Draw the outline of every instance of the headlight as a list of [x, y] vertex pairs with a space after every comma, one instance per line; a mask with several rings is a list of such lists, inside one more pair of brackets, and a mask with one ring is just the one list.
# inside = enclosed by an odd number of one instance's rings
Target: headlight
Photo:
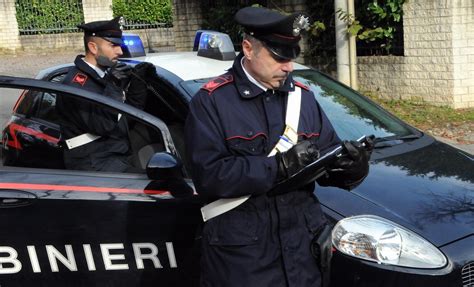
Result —
[[406, 267], [419, 268], [440, 268], [445, 266], [447, 262], [446, 258], [435, 246], [416, 234], [390, 221], [377, 216], [367, 215], [362, 215], [343, 219], [337, 223], [332, 232], [332, 241], [334, 246], [342, 253], [359, 258], [383, 264], [388, 264]]

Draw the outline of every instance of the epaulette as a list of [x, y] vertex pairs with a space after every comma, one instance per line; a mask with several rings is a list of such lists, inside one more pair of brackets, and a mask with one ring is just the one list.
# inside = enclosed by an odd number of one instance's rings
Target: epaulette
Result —
[[88, 78], [88, 76], [82, 73], [78, 73], [73, 77], [72, 82], [73, 83], [77, 83], [81, 85], [81, 86], [85, 86], [84, 85], [86, 82]]
[[204, 85], [203, 85], [201, 89], [208, 91], [209, 95], [210, 94], [218, 88], [229, 83], [233, 82], [233, 76], [229, 74], [225, 74], [215, 78]]
[[311, 90], [310, 89], [309, 87], [305, 85], [300, 82], [296, 81], [294, 81], [295, 85], [307, 91]]

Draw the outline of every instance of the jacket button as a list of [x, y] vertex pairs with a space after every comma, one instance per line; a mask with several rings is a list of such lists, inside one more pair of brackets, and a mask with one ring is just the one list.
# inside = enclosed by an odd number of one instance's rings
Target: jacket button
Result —
[[248, 131], [247, 134], [247, 136], [250, 136], [248, 137], [253, 136], [253, 131]]

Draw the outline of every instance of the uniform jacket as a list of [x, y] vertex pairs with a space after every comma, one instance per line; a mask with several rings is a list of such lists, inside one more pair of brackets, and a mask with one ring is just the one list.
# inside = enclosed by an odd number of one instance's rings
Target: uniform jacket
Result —
[[186, 147], [197, 191], [211, 200], [251, 195], [250, 199], [238, 207], [207, 222], [203, 231], [202, 270], [201, 274], [202, 286], [318, 286], [319, 276], [315, 260], [310, 253], [309, 245], [314, 233], [325, 221], [317, 199], [313, 193], [313, 184], [299, 190], [276, 196], [266, 194], [275, 184], [277, 173], [277, 162], [275, 157], [267, 157], [283, 133], [288, 93], [298, 85], [302, 87], [302, 100], [298, 130], [299, 140], [308, 139], [316, 143], [321, 150], [326, 150], [340, 142], [330, 123], [311, 92], [289, 76], [284, 85], [277, 91], [263, 91], [248, 80], [241, 66], [242, 53], [228, 72], [206, 84], [192, 99], [186, 126]]
[[[64, 140], [86, 133], [102, 136], [101, 138], [93, 142], [68, 150], [66, 146], [64, 155], [66, 167], [76, 169], [110, 170], [111, 168], [121, 172], [126, 167], [121, 167], [123, 158], [127, 156], [129, 152], [128, 127], [125, 117], [119, 117], [118, 113], [111, 110], [107, 110], [95, 104], [63, 95], [58, 97], [56, 106], [61, 117], [61, 126], [62, 136]], [[111, 81], [107, 81], [106, 77], [102, 78], [88, 65], [83, 60], [83, 56], [77, 56], [75, 60], [75, 66], [70, 69], [63, 82], [65, 84], [101, 94], [106, 97], [109, 97], [118, 101], [124, 101], [124, 93], [122, 89], [114, 85]], [[108, 162], [108, 159], [119, 158], [119, 162]], [[116, 165], [115, 169], [112, 165]]]

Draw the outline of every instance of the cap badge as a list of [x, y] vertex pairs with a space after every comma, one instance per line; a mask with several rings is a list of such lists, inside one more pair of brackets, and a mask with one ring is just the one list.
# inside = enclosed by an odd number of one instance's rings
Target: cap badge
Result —
[[120, 30], [122, 30], [123, 32], [123, 28], [125, 24], [125, 21], [123, 16], [120, 17], [118, 22], [120, 26]]
[[294, 36], [298, 36], [300, 34], [301, 30], [308, 30], [309, 28], [309, 17], [307, 17], [303, 15], [298, 15], [295, 19], [293, 25], [293, 34]]

